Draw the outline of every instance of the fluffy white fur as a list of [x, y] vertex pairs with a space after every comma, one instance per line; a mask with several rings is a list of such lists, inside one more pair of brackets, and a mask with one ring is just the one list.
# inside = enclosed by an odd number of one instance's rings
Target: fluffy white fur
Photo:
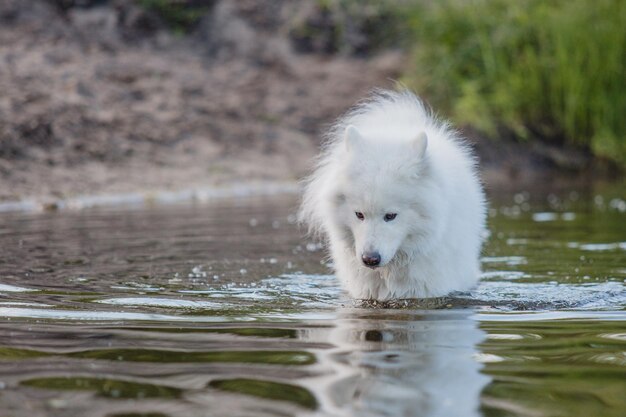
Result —
[[[443, 296], [454, 290], [467, 290], [476, 284], [480, 270], [479, 258], [485, 224], [485, 198], [476, 171], [475, 159], [460, 137], [448, 125], [437, 120], [411, 92], [378, 91], [341, 118], [327, 134], [325, 146], [314, 172], [306, 181], [305, 192], [300, 212], [300, 220], [308, 224], [311, 232], [324, 237], [328, 243], [336, 272], [345, 289], [355, 298], [381, 300]], [[365, 266], [361, 258], [363, 253], [380, 253], [380, 266], [373, 269]], [[389, 221], [384, 218], [386, 213], [397, 213], [396, 219]], [[358, 219], [355, 212], [363, 213], [363, 220]]]

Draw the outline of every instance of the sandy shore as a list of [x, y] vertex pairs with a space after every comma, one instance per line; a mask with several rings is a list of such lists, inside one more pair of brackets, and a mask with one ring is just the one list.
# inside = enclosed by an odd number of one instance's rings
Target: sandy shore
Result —
[[[131, 2], [111, 1], [98, 6], [59, 8], [54, 1], [27, 2], [8, 0], [0, 2], [0, 200], [4, 207], [60, 207], [79, 201], [129, 198], [141, 196], [202, 194], [199, 190], [236, 189], [238, 184], [294, 184], [308, 172], [321, 141], [321, 134], [332, 121], [375, 87], [391, 88], [409, 58], [401, 51], [381, 51], [363, 56], [298, 52], [289, 36], [292, 27], [311, 13], [311, 2], [218, 2], [191, 33], [182, 37], [171, 32], [154, 17]], [[531, 150], [514, 143], [491, 143], [472, 137], [484, 168], [485, 183], [495, 184], [513, 181], [532, 181], [550, 161], [545, 150]], [[576, 162], [577, 155], [564, 155], [562, 159]]]

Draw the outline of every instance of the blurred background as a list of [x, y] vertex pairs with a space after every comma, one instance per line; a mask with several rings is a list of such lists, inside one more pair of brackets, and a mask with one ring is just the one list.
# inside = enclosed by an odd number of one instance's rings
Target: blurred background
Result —
[[[626, 126], [626, 0], [0, 0], [0, 415], [18, 417], [165, 417], [330, 415], [335, 416], [513, 416], [626, 417]], [[328, 124], [376, 87], [395, 88], [398, 81], [415, 91], [463, 132], [476, 149], [489, 199], [489, 236], [483, 249], [481, 282], [474, 290], [437, 300], [401, 300], [389, 304], [350, 302], [334, 278], [322, 245], [296, 227], [297, 182], [309, 171]], [[221, 199], [210, 204], [142, 204], [156, 201], [207, 200], [216, 195], [250, 195], [254, 198]], [[292, 195], [258, 197], [269, 189], [290, 190]], [[88, 210], [51, 210], [99, 205], [110, 206]]]
[[374, 87], [395, 88], [397, 80], [417, 92], [443, 117], [451, 119], [475, 145], [488, 188], [533, 183], [552, 184], [560, 181], [581, 183], [622, 177], [626, 163], [626, 2], [620, 0], [516, 1], [494, 0], [394, 0], [390, 1], [322, 0], [295, 1], [279, 0], [0, 0], [0, 202], [33, 199], [51, 201], [77, 196], [190, 189], [239, 183], [295, 182], [309, 171], [325, 127]]

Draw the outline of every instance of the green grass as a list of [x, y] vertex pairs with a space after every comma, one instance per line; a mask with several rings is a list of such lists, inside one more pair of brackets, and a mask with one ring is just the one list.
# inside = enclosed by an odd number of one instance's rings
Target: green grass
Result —
[[461, 124], [473, 126], [492, 138], [506, 131], [526, 140], [542, 139], [556, 144], [587, 148], [596, 155], [613, 160], [626, 168], [626, 2], [619, 0], [515, 0], [442, 0], [435, 2], [421, 0], [404, 3], [402, 16], [409, 25], [413, 42], [412, 64], [403, 81], [426, 97], [434, 107]]

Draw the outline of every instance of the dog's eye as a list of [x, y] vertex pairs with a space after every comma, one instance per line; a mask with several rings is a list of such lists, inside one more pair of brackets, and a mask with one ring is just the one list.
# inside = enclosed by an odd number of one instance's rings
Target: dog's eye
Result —
[[355, 212], [356, 217], [360, 220], [364, 220], [364, 214], [361, 212]]
[[384, 220], [387, 222], [391, 221], [395, 219], [397, 215], [397, 213], [387, 213], [386, 215], [385, 213]]

